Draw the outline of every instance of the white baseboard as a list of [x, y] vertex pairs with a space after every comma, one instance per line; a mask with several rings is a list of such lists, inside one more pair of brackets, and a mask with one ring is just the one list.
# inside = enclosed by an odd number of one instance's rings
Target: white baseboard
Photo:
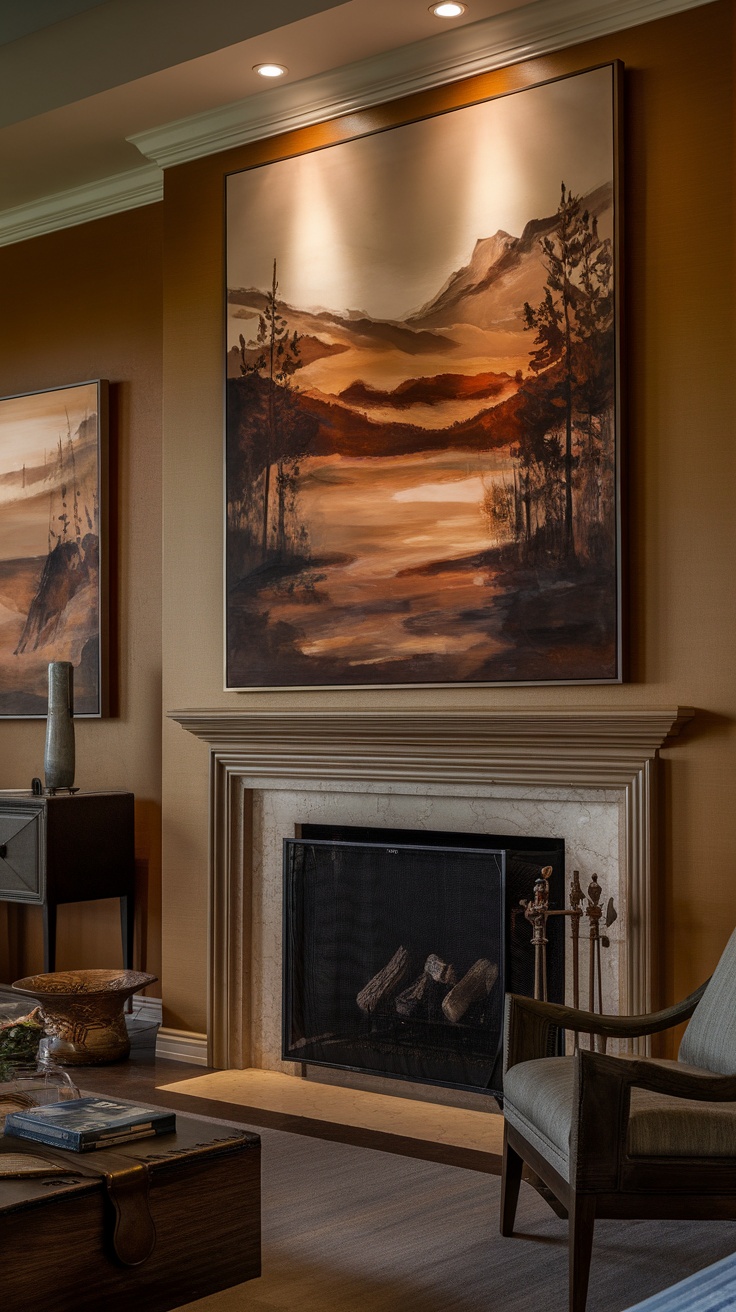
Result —
[[162, 1025], [162, 1000], [156, 997], [134, 996], [132, 1000], [132, 1018], [151, 1024]]
[[156, 1038], [156, 1058], [185, 1062], [196, 1065], [207, 1066], [207, 1035], [196, 1032], [191, 1032], [162, 1027], [162, 999], [151, 997], [134, 997], [133, 1003], [132, 1019], [151, 1025], [159, 1026]]
[[197, 1033], [165, 1028], [159, 1028], [156, 1044], [156, 1058], [183, 1062], [196, 1065], [207, 1066], [207, 1038], [205, 1034]]

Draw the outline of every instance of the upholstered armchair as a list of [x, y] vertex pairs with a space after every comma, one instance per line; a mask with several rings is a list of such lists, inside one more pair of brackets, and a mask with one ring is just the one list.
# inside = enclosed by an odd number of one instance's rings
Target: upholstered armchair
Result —
[[[678, 1006], [642, 1017], [608, 1017], [517, 996], [507, 997], [504, 1097], [505, 1130], [501, 1206], [501, 1234], [512, 1236], [523, 1163], [535, 1172], [569, 1213], [569, 1312], [585, 1312], [595, 1218], [736, 1218], [736, 934], [735, 930], [710, 981]], [[602, 1040], [649, 1035], [690, 1018], [676, 1061], [612, 1055], [580, 1048], [573, 1056], [555, 1056], [559, 1030], [600, 1036]]]

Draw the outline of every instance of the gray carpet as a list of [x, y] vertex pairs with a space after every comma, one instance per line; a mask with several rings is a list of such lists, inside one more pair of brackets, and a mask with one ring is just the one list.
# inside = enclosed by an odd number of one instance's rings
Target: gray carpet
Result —
[[[260, 1130], [263, 1147], [263, 1278], [186, 1305], [189, 1312], [413, 1312], [567, 1312], [567, 1228], [529, 1186], [523, 1184], [516, 1226], [525, 1237], [502, 1239], [498, 1232], [499, 1178], [480, 1173], [270, 1130]], [[597, 1224], [588, 1312], [618, 1312], [736, 1250], [736, 1224], [729, 1222], [601, 1222]]]

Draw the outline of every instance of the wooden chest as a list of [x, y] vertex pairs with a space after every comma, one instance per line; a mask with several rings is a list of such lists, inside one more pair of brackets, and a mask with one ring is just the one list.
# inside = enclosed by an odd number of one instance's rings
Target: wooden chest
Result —
[[[179, 1115], [176, 1132], [87, 1154], [46, 1150], [45, 1146], [7, 1137], [0, 1138], [0, 1154], [23, 1152], [41, 1156], [63, 1167], [63, 1174], [27, 1179], [0, 1179], [0, 1259], [2, 1312], [163, 1312], [260, 1275], [260, 1140], [257, 1135]], [[152, 1252], [139, 1265], [124, 1265], [116, 1254], [115, 1218], [131, 1208], [126, 1196], [126, 1161], [135, 1177], [138, 1162], [147, 1166], [147, 1206], [145, 1189], [132, 1199], [133, 1213], [141, 1204], [156, 1231]], [[108, 1188], [103, 1171], [124, 1184], [121, 1189]], [[78, 1172], [101, 1171], [99, 1177]]]

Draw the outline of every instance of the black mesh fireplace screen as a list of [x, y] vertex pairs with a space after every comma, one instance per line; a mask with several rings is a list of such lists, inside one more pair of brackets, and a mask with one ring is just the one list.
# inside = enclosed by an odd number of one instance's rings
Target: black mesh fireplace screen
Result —
[[[562, 893], [565, 851], [561, 840], [518, 840], [462, 835], [428, 835], [402, 831], [368, 831], [376, 841], [359, 841], [365, 831], [342, 829], [338, 840], [308, 833], [305, 825], [299, 839], [284, 841], [284, 1059], [450, 1086], [501, 1092], [501, 1055], [504, 991], [531, 993], [533, 984], [531, 931], [518, 899], [530, 896], [542, 865], [552, 865]], [[564, 934], [552, 920], [548, 956], [551, 1000], [562, 1000], [564, 993]]]

